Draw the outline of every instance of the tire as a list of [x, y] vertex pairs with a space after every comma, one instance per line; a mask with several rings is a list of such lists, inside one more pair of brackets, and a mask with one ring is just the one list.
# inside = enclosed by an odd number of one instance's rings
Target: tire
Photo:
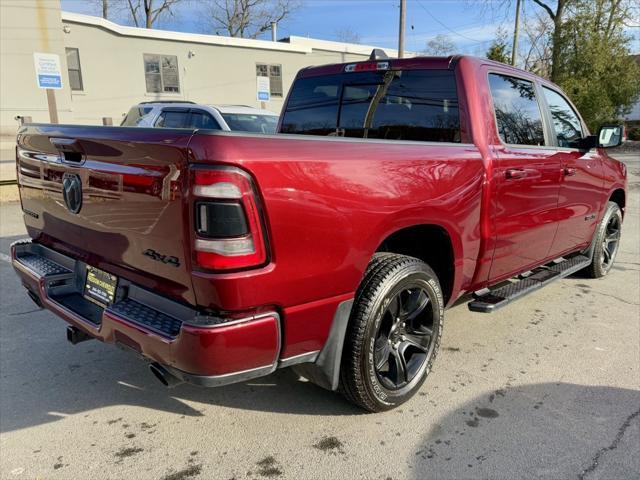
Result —
[[340, 372], [340, 390], [349, 401], [371, 412], [379, 412], [389, 410], [405, 402], [418, 391], [431, 369], [440, 345], [443, 324], [444, 304], [441, 288], [434, 272], [427, 264], [416, 258], [388, 253], [374, 254], [357, 292], [346, 333]]
[[592, 262], [584, 271], [590, 278], [599, 278], [604, 276], [609, 272], [612, 267], [619, 249], [622, 220], [622, 213], [620, 207], [614, 202], [608, 202], [604, 215], [595, 232], [593, 240], [594, 244]]

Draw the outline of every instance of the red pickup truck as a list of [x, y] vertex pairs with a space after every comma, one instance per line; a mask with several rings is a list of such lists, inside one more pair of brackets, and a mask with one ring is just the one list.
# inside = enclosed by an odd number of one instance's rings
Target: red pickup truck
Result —
[[593, 137], [569, 100], [557, 86], [524, 71], [482, 59], [463, 56], [444, 58], [379, 59], [300, 70], [290, 91], [276, 135], [256, 135], [208, 130], [152, 129], [31, 124], [20, 129], [17, 144], [17, 170], [24, 219], [31, 241], [12, 245], [13, 264], [32, 300], [68, 321], [67, 338], [73, 343], [93, 338], [127, 347], [149, 360], [153, 374], [168, 387], [183, 382], [213, 387], [265, 375], [289, 365], [318, 385], [343, 392], [349, 400], [369, 411], [382, 411], [401, 404], [417, 391], [429, 373], [441, 340], [444, 310], [466, 294], [472, 312], [490, 312], [534, 290], [581, 269], [593, 278], [608, 274], [618, 249], [625, 204], [626, 166], [608, 157], [603, 148], [621, 143], [621, 126], [605, 126]]

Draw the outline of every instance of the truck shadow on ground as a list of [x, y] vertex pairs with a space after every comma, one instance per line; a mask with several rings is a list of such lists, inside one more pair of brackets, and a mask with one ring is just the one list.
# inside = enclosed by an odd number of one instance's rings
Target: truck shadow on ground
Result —
[[452, 411], [435, 423], [408, 460], [416, 480], [428, 478], [592, 478], [635, 478], [640, 470], [640, 457], [636, 454], [640, 442], [640, 392], [629, 389], [557, 383], [545, 383], [503, 388], [473, 399]]
[[[0, 374], [0, 402], [2, 409], [0, 420], [0, 431], [6, 432], [38, 425], [101, 408], [120, 405], [137, 406], [192, 417], [205, 416], [192, 402], [203, 404], [203, 409], [211, 405], [258, 411], [315, 415], [356, 415], [362, 412], [349, 404], [338, 394], [324, 390], [300, 379], [289, 369], [279, 370], [269, 376], [247, 382], [215, 388], [205, 388], [183, 384], [171, 389], [164, 387], [149, 371], [146, 363], [133, 354], [93, 340], [74, 346], [65, 341], [65, 324], [46, 311], [39, 311], [27, 304], [22, 313], [9, 314], [9, 322], [3, 322], [1, 335], [2, 367]], [[38, 339], [36, 349], [26, 344], [34, 334], [43, 336]], [[21, 321], [23, 328], [10, 326]], [[10, 345], [9, 335], [14, 336], [14, 345]]]
[[[129, 405], [161, 410], [187, 416], [203, 416], [202, 412], [188, 405], [185, 401], [250, 410], [319, 415], [355, 415], [363, 412], [349, 404], [338, 394], [327, 391], [301, 380], [289, 369], [279, 370], [269, 376], [239, 384], [216, 388], [203, 388], [184, 384], [168, 390], [158, 382], [148, 369], [146, 363], [133, 354], [93, 340], [74, 346], [65, 340], [65, 323], [49, 312], [40, 310], [24, 295], [20, 295], [20, 301], [3, 305], [0, 329], [0, 347], [2, 368], [0, 372], [0, 402], [2, 409], [0, 420], [0, 431], [5, 432], [50, 422], [72, 415], [110, 406]], [[15, 281], [7, 275], [10, 267], [2, 265], [1, 272], [3, 280]]]

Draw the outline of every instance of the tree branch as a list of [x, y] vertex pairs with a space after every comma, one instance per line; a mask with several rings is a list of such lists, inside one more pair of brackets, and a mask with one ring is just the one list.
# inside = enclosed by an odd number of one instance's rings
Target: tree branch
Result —
[[542, 8], [547, 12], [551, 19], [555, 21], [556, 17], [556, 15], [551, 8], [547, 4], [540, 0], [533, 0], [533, 2], [540, 6]]

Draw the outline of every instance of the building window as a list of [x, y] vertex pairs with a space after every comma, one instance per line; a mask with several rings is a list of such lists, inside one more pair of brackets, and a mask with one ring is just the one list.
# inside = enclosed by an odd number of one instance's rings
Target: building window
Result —
[[178, 63], [177, 56], [169, 55], [143, 54], [144, 62], [146, 89], [147, 93], [180, 93]]
[[70, 86], [72, 91], [83, 91], [82, 75], [79, 56], [79, 50], [76, 48], [66, 48], [66, 56], [67, 60], [68, 74]]
[[283, 97], [282, 70], [281, 65], [277, 64], [270, 65], [266, 64], [256, 64], [256, 76], [269, 77], [270, 81], [270, 95], [274, 97]]

